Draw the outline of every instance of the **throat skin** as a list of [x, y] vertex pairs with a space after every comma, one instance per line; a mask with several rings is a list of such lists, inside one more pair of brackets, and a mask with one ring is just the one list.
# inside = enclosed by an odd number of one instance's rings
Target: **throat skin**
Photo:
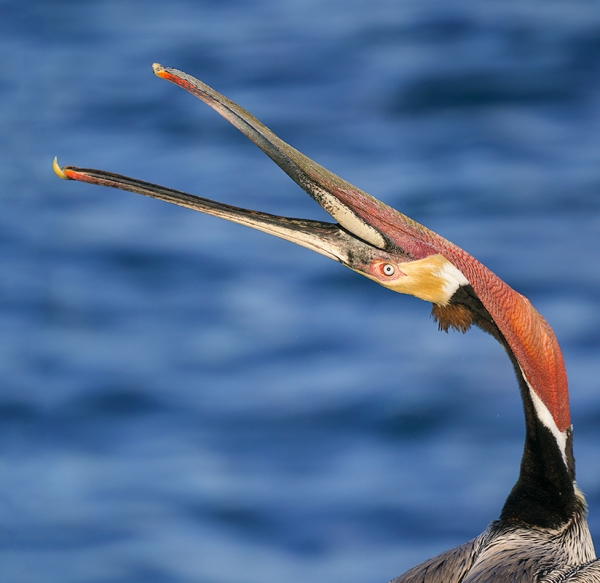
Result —
[[446, 308], [434, 307], [432, 314], [441, 329], [446, 331], [452, 327], [464, 333], [473, 324], [491, 335], [503, 346], [511, 361], [517, 377], [524, 409], [526, 432], [519, 477], [507, 499], [501, 513], [500, 520], [504, 522], [542, 528], [557, 528], [569, 522], [581, 506], [582, 502], [578, 496], [575, 483], [575, 465], [572, 448], [572, 428], [566, 429], [566, 444], [564, 456], [555, 436], [541, 421], [536, 411], [529, 388], [517, 359], [500, 331], [470, 285], [459, 287]]

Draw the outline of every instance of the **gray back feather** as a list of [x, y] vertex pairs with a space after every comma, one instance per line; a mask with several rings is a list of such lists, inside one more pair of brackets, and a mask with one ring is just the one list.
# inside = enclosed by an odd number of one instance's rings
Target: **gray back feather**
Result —
[[479, 537], [441, 554], [411, 569], [402, 575], [394, 579], [389, 583], [515, 583], [519, 582], [544, 583], [600, 583], [600, 562], [596, 559], [583, 507], [569, 523], [558, 529], [545, 529], [495, 522]]

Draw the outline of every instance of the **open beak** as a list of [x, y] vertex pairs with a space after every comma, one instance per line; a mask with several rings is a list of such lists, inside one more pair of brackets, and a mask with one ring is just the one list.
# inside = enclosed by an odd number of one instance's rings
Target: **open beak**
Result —
[[551, 329], [530, 303], [479, 262], [457, 246], [328, 171], [287, 144], [241, 107], [193, 77], [175, 69], [153, 64], [153, 71], [158, 76], [180, 86], [210, 106], [231, 123], [255, 144], [332, 216], [336, 223], [287, 218], [231, 206], [200, 197], [108, 172], [69, 166], [60, 167], [55, 159], [53, 167], [58, 177], [126, 190], [152, 197], [254, 228], [298, 244], [338, 261], [353, 270], [397, 292], [413, 295], [434, 304], [433, 314], [442, 329], [455, 328], [465, 332], [473, 323], [494, 335], [512, 355], [528, 386], [540, 398], [561, 433], [570, 425], [566, 377], [561, 353]]
[[336, 220], [338, 224], [288, 218], [236, 207], [135, 179], [99, 170], [66, 166], [61, 168], [55, 159], [52, 167], [59, 177], [135, 192], [251, 227], [287, 240], [329, 257], [395, 291], [407, 293], [440, 305], [446, 305], [458, 287], [468, 283], [464, 275], [440, 253], [440, 247], [452, 245], [434, 233], [325, 169], [283, 141], [244, 109], [198, 80], [180, 71], [154, 64], [152, 69], [156, 75], [182, 87], [209, 105], [230, 122], [263, 151]]

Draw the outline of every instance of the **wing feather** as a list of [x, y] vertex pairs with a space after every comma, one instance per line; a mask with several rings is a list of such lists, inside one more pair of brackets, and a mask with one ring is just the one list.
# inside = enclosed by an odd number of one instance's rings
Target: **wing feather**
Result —
[[392, 580], [388, 583], [459, 583], [468, 573], [477, 557], [481, 544], [482, 535], [459, 546], [444, 552], [412, 568], [408, 571]]

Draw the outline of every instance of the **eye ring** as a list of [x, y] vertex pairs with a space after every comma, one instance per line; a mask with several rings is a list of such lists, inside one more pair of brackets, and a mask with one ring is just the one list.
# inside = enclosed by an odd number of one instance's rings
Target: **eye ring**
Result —
[[394, 275], [395, 273], [395, 268], [392, 264], [388, 263], [387, 263], [382, 266], [381, 270], [384, 275], [390, 277]]

